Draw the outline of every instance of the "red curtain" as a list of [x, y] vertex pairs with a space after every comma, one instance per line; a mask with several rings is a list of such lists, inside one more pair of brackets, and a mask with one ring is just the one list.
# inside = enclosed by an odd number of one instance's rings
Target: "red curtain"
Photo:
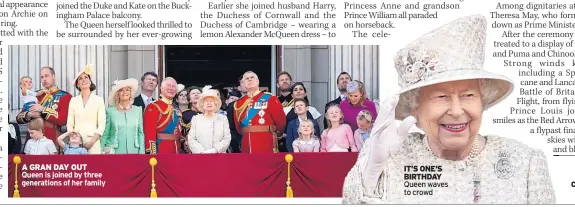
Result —
[[[80, 156], [66, 155], [53, 155], [44, 156], [36, 155], [34, 156], [21, 156], [21, 162], [18, 167], [18, 187], [21, 197], [149, 197], [151, 186], [151, 168], [149, 164], [149, 156], [135, 155], [109, 155], [105, 156], [95, 155]], [[43, 173], [67, 173], [71, 172], [82, 173], [86, 172], [95, 173], [102, 173], [101, 181], [106, 181], [104, 187], [68, 186], [63, 185], [68, 178], [57, 179], [45, 178], [21, 178], [24, 172], [30, 174]], [[9, 197], [13, 196], [15, 180], [14, 181], [15, 165], [13, 161], [13, 156], [10, 156], [9, 167]], [[62, 182], [62, 186], [27, 186], [22, 183], [31, 181], [58, 181]], [[34, 167], [40, 167], [40, 165], [49, 165], [53, 167], [55, 165], [69, 164], [68, 170], [33, 170]], [[77, 164], [86, 164], [86, 170], [72, 170], [71, 166]], [[82, 178], [80, 179], [70, 179], [80, 181], [94, 181], [98, 179]], [[24, 164], [29, 170], [21, 171]]]
[[344, 153], [300, 153], [294, 154], [293, 166], [291, 176], [292, 187], [294, 190], [294, 197], [342, 197], [343, 182], [348, 173], [355, 163], [357, 159], [357, 153]]
[[[215, 154], [183, 155], [156, 155], [157, 162], [154, 173], [157, 197], [285, 197], [288, 165], [285, 159], [285, 153], [276, 154]], [[20, 156], [21, 162], [18, 167], [18, 188], [20, 192], [20, 197], [149, 197], [152, 186], [152, 168], [150, 164], [151, 155], [89, 155], [83, 156], [56, 155], [52, 156]], [[343, 180], [357, 159], [357, 153], [295, 153], [291, 165], [291, 185], [295, 197], [341, 197]], [[22, 165], [27, 167], [26, 173], [51, 173], [58, 172], [67, 173], [71, 172], [82, 173], [86, 172], [97, 173], [102, 173], [102, 181], [106, 181], [105, 187], [73, 186], [23, 186], [26, 182], [45, 180], [59, 181], [63, 183], [69, 178], [57, 179], [38, 179], [30, 178], [22, 179]], [[68, 164], [69, 168], [65, 170], [30, 170], [39, 164], [50, 165], [59, 164]], [[13, 197], [15, 164], [10, 155], [9, 168], [9, 197]], [[75, 164], [86, 164], [87, 169], [74, 171], [70, 168]], [[71, 179], [77, 181], [84, 181], [84, 177], [80, 179]], [[97, 179], [86, 179], [92, 181]]]

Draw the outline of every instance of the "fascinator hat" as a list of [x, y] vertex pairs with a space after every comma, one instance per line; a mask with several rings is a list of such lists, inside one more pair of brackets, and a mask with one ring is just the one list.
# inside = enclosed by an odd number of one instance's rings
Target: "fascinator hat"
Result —
[[177, 92], [175, 93], [180, 93], [181, 92], [185, 89], [185, 85], [181, 84], [178, 84], [177, 87]]
[[372, 123], [374, 122], [373, 118], [371, 114], [368, 110], [363, 110], [358, 113], [357, 117], [358, 121], [360, 119], [364, 119], [369, 122]]
[[290, 92], [293, 93], [294, 89], [295, 91], [296, 86], [302, 86], [302, 87], [305, 93], [306, 92], [307, 94], [307, 90], [304, 84], [302, 83], [304, 82], [297, 82], [293, 84], [290, 88]]
[[136, 93], [138, 89], [138, 80], [131, 78], [132, 79], [120, 80], [116, 80], [113, 85], [109, 95], [108, 102], [110, 106], [116, 106], [116, 105], [118, 101], [117, 92], [122, 89], [128, 87], [131, 89], [131, 102], [132, 100], [132, 103], [136, 96]]
[[351, 81], [347, 83], [346, 87], [346, 91], [349, 93], [354, 93], [358, 91], [359, 89], [359, 84], [358, 82], [354, 80], [355, 81]]
[[215, 104], [215, 109], [217, 110], [221, 108], [222, 104], [220, 97], [218, 95], [218, 90], [214, 89], [212, 89], [212, 86], [208, 85], [202, 89], [202, 94], [201, 92], [200, 98], [198, 102], [198, 107], [201, 112], [205, 111], [204, 110], [203, 107], [205, 100], [205, 99], [210, 97], [214, 99], [216, 106]]
[[77, 73], [73, 81], [73, 86], [76, 87], [77, 87], [77, 81], [80, 76], [84, 74], [88, 75], [93, 84], [94, 84], [93, 81], [95, 71], [94, 70], [93, 64], [87, 64], [84, 68], [77, 72]]
[[486, 20], [484, 16], [474, 15], [458, 19], [440, 27], [420, 37], [397, 52], [394, 62], [398, 75], [400, 89], [398, 93], [400, 97], [396, 110], [396, 119], [401, 120], [411, 115], [410, 103], [417, 100], [410, 100], [409, 92], [423, 87], [446, 82], [476, 79], [485, 81], [482, 87], [482, 97], [485, 110], [505, 99], [514, 90], [513, 82], [505, 76], [485, 71], [483, 67], [484, 63], [486, 34]]

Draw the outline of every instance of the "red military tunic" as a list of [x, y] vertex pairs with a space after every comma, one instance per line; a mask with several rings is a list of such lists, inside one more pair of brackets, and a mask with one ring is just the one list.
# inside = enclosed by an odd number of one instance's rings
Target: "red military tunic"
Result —
[[[44, 136], [54, 142], [56, 146], [59, 146], [57, 142], [58, 137], [61, 133], [61, 127], [67, 124], [68, 113], [69, 103], [72, 97], [71, 94], [61, 90], [56, 86], [55, 86], [50, 89], [48, 94], [46, 94], [37, 97], [38, 103], [44, 107], [44, 110], [40, 113], [44, 121]], [[19, 124], [27, 124], [30, 120], [26, 119], [26, 111], [21, 111], [18, 115], [16, 119]]]
[[175, 109], [171, 101], [164, 98], [149, 104], [145, 109], [143, 122], [146, 152], [148, 154], [155, 154], [178, 153], [180, 150], [181, 129], [180, 120], [182, 116], [180, 110]]
[[286, 117], [282, 105], [277, 97], [270, 93], [258, 92], [253, 97], [245, 96], [239, 99], [234, 105], [234, 123], [239, 133], [243, 135], [241, 143], [241, 149], [242, 153], [269, 152], [277, 152], [278, 150], [276, 134], [279, 130], [279, 134], [283, 134], [286, 126]]

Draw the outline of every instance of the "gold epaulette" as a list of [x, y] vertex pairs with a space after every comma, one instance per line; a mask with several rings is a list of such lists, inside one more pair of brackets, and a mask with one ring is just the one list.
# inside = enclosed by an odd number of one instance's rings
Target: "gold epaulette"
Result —
[[238, 103], [238, 101], [235, 102], [233, 108], [234, 106], [234, 111], [236, 114], [236, 116], [238, 123], [241, 123], [241, 114], [243, 114], [248, 107], [250, 103], [250, 98], [246, 98], [249, 100], [245, 100], [241, 107], [237, 107]]
[[[284, 107], [293, 107], [294, 101], [295, 99], [292, 98]], [[283, 104], [282, 105], [283, 107]]]
[[186, 129], [190, 129], [191, 127], [191, 119], [189, 123], [185, 123], [183, 116], [183, 111], [182, 113], [182, 118], [180, 118], [180, 123], [181, 127], [185, 128]]
[[165, 115], [169, 113], [173, 107], [174, 106], [168, 105], [169, 106], [165, 109], [167, 110], [162, 110], [158, 104], [156, 102], [158, 101], [155, 101], [151, 103], [147, 106], [150, 107], [150, 105], [151, 105], [155, 106], [160, 113], [160, 114]]

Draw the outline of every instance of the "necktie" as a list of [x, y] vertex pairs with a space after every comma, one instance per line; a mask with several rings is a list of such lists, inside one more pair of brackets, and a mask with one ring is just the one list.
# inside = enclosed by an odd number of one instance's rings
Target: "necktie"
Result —
[[150, 103], [152, 102], [152, 98], [151, 97], [146, 100], [146, 105], [145, 103], [146, 106]]

